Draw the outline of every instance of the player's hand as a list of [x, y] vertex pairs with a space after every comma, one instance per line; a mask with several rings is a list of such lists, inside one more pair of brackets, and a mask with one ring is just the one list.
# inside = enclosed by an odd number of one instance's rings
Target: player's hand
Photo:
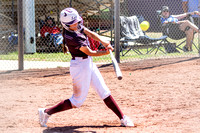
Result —
[[113, 51], [114, 49], [110, 43], [106, 48], [106, 52], [105, 50], [106, 54], [110, 54], [110, 51], [109, 50]]
[[105, 53], [108, 54], [110, 54], [109, 49], [106, 49]]
[[106, 48], [106, 50], [107, 48], [109, 52], [109, 48], [112, 52], [114, 49], [110, 43]]

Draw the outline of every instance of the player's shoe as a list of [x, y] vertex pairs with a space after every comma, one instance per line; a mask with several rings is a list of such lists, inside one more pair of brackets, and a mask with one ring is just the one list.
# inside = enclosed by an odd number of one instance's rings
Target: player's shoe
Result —
[[45, 108], [39, 108], [38, 110], [39, 118], [39, 122], [42, 127], [47, 127], [46, 122], [47, 124], [48, 118], [51, 116], [44, 112], [45, 110]]
[[130, 118], [128, 116], [124, 115], [122, 119], [120, 120], [121, 122], [121, 126], [130, 127], [134, 127], [134, 125]]

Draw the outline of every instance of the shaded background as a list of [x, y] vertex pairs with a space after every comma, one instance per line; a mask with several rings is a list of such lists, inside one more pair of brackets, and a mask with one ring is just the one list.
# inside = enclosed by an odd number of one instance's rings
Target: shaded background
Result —
[[[126, 2], [125, 3], [121, 5], [121, 10], [122, 14], [129, 15], [127, 16], [137, 15], [141, 15], [145, 18], [144, 19], [150, 22], [150, 27], [148, 31], [156, 31], [156, 32], [160, 31], [159, 24], [159, 20], [158, 20], [156, 11], [161, 9], [163, 5], [164, 6], [168, 6], [171, 14], [177, 14], [184, 13], [182, 7], [182, 1], [180, 0], [126, 0]], [[125, 10], [123, 9], [127, 9], [127, 11]]]

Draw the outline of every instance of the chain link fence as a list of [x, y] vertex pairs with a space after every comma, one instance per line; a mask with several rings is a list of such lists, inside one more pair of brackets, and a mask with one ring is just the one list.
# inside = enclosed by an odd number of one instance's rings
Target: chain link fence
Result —
[[[199, 37], [197, 32], [199, 32], [198, 28], [199, 26], [199, 17], [192, 15], [191, 11], [198, 11], [198, 1], [196, 0], [193, 1], [194, 5], [190, 5], [192, 9], [189, 11], [185, 11], [186, 12], [191, 12], [183, 15], [184, 11], [183, 1], [181, 0], [167, 0], [169, 1], [163, 0], [125, 0], [120, 3], [120, 15], [122, 20], [120, 30], [121, 28], [121, 38], [126, 40], [121, 41], [121, 49], [122, 53], [121, 60], [126, 61], [134, 59], [159, 58], [166, 58], [199, 56]], [[162, 23], [162, 21], [168, 21], [166, 15], [178, 15], [182, 14], [181, 17], [177, 23], [181, 21], [187, 21], [191, 22], [185, 26], [185, 22], [181, 24], [175, 24], [175, 22]], [[193, 23], [197, 26], [194, 28], [190, 28], [192, 24]], [[139, 27], [137, 22], [133, 16], [136, 16], [139, 23]], [[166, 39], [164, 38], [165, 34], [167, 37]], [[168, 6], [162, 9], [163, 6]], [[146, 41], [147, 43], [153, 45], [147, 45]], [[134, 29], [129, 27], [134, 27]], [[197, 1], [197, 3], [194, 2]]]
[[[115, 19], [114, 12], [115, 1], [111, 0], [42, 0], [44, 1], [36, 0], [23, 0], [23, 8], [24, 50], [24, 61], [39, 61], [34, 63], [34, 67], [40, 67], [41, 62], [47, 61], [56, 64], [53, 62], [69, 62], [71, 58], [71, 54], [64, 55], [62, 52], [62, 27], [59, 21], [59, 15], [61, 10], [67, 7], [74, 7], [80, 14], [84, 21], [84, 25], [91, 30], [103, 36], [105, 40], [110, 41], [114, 47], [114, 23]], [[192, 51], [186, 52], [184, 48], [186, 37], [180, 39], [176, 39], [168, 37], [164, 41], [159, 44], [160, 40], [149, 44], [141, 42], [135, 42], [139, 36], [133, 37], [135, 39], [124, 40], [124, 35], [120, 32], [120, 61], [126, 62], [140, 59], [177, 57], [194, 56], [199, 56], [199, 43], [198, 33], [194, 34], [193, 42], [191, 47]], [[169, 7], [170, 14], [179, 14], [184, 13], [181, 0], [173, 1], [175, 0], [120, 0], [120, 16], [127, 17], [136, 16], [139, 23], [139, 29], [144, 23], [143, 28], [142, 35], [149, 37], [151, 39], [159, 38], [166, 34], [163, 29], [160, 19], [161, 15], [159, 12], [164, 5]], [[18, 32], [17, 28], [18, 24], [17, 7], [17, 0], [1, 0], [0, 5], [0, 61], [10, 62], [8, 60], [18, 61]], [[93, 58], [96, 63], [111, 63], [109, 55], [105, 56]], [[98, 45], [91, 41], [98, 50], [103, 49], [102, 45]], [[174, 32], [172, 37], [180, 37], [179, 33]], [[195, 24], [199, 26], [199, 19], [195, 17]], [[17, 69], [17, 65], [10, 69]], [[129, 29], [131, 30], [138, 32], [136, 29]], [[122, 33], [122, 22], [120, 26]], [[171, 36], [168, 33], [167, 36]], [[190, 29], [186, 31], [192, 30]]]

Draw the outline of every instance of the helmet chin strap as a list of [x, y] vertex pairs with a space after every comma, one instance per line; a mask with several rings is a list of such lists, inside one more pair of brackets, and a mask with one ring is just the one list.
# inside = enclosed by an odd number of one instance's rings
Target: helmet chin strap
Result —
[[68, 28], [63, 22], [61, 22], [62, 26], [67, 30], [69, 30], [69, 26]]
[[67, 30], [73, 32], [78, 31], [78, 27], [77, 30], [73, 31], [75, 30], [72, 30], [63, 23], [61, 21], [62, 26]]

